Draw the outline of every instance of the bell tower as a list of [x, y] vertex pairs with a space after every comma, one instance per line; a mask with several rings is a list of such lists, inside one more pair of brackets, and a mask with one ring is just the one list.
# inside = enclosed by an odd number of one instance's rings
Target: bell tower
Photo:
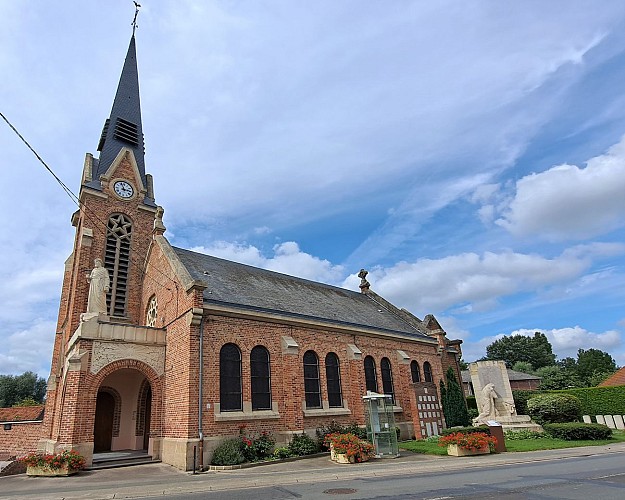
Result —
[[[70, 219], [76, 230], [73, 250], [66, 262], [46, 403], [43, 438], [39, 447], [50, 452], [69, 447], [77, 449], [91, 462], [94, 439], [110, 449], [115, 449], [116, 437], [127, 448], [134, 449], [134, 433], [122, 427], [124, 398], [119, 395], [126, 388], [115, 389], [119, 397], [101, 398], [103, 370], [114, 362], [129, 377], [128, 386], [146, 384], [154, 395], [157, 376], [144, 361], [159, 365], [158, 359], [165, 347], [164, 331], [146, 328], [145, 305], [141, 300], [146, 261], [156, 221], [162, 213], [155, 204], [152, 177], [145, 172], [144, 143], [141, 114], [134, 28], [109, 118], [105, 122], [98, 145], [99, 159], [88, 153], [83, 166], [79, 196], [79, 208]], [[108, 274], [105, 290], [105, 305], [94, 312], [91, 304], [89, 276], [96, 260], [100, 260]], [[118, 415], [111, 436], [99, 436], [96, 412], [96, 401], [101, 414]], [[104, 408], [102, 401], [110, 401], [116, 408]], [[111, 382], [106, 382], [106, 390], [112, 393]], [[144, 431], [147, 437], [150, 431], [149, 425]]]

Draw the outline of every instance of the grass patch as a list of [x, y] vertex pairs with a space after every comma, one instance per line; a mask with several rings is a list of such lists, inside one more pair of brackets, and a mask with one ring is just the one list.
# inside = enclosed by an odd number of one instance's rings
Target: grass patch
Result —
[[[521, 452], [545, 450], [590, 446], [596, 446], [612, 444], [620, 442], [625, 442], [625, 432], [614, 430], [612, 438], [607, 440], [600, 440], [568, 441], [560, 439], [547, 438], [518, 440], [506, 440], [506, 447], [508, 452]], [[399, 443], [399, 448], [405, 450], [415, 453], [444, 456], [448, 455], [446, 447], [440, 447], [437, 442], [425, 440], [415, 440], [411, 441], [404, 441]]]

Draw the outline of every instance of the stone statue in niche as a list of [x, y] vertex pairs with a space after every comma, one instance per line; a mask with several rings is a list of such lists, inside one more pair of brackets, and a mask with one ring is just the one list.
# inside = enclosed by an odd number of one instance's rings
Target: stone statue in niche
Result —
[[495, 405], [495, 401], [498, 397], [493, 383], [489, 383], [482, 389], [478, 403], [480, 411], [479, 415], [473, 420], [473, 425], [486, 424], [488, 420], [492, 420], [500, 415]]
[[87, 281], [90, 283], [88, 299], [87, 313], [93, 313], [97, 314], [102, 313], [106, 314], [107, 310], [106, 298], [106, 294], [109, 290], [110, 284], [110, 279], [108, 270], [103, 267], [102, 259], [96, 258], [93, 265], [95, 266], [87, 277]]

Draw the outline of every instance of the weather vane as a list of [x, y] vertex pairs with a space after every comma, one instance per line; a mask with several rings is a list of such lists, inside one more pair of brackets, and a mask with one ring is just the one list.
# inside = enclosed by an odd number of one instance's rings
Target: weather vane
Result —
[[138, 13], [141, 6], [140, 4], [133, 0], [133, 2], [135, 6], [135, 12], [134, 16], [133, 21], [131, 24], [133, 27], [133, 35], [134, 37], [135, 31], [138, 26], [137, 21], [136, 23]]

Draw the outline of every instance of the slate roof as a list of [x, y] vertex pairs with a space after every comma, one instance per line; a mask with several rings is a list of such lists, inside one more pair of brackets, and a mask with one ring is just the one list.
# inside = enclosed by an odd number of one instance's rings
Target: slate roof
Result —
[[43, 419], [43, 416], [45, 405], [37, 405], [35, 406], [16, 407], [6, 408], [0, 408], [0, 422], [36, 421]]
[[295, 318], [318, 320], [344, 326], [366, 327], [391, 333], [432, 341], [432, 337], [402, 319], [368, 295], [340, 288], [246, 265], [183, 249], [172, 247], [178, 257], [193, 279], [204, 281], [209, 286], [204, 292], [204, 304], [226, 305], [250, 311], [277, 313]]
[[[145, 150], [141, 114], [139, 86], [135, 38], [133, 34], [130, 42], [109, 118], [105, 124], [98, 148], [100, 155], [99, 159], [94, 159], [93, 163], [92, 180], [87, 186], [94, 189], [101, 190], [100, 176], [105, 174], [123, 147], [129, 148], [133, 152], [143, 184], [147, 188], [147, 181], [145, 171]], [[136, 127], [136, 143], [122, 140], [116, 132], [116, 125], [119, 119]], [[156, 206], [154, 200], [145, 196], [144, 201], [145, 205]]]

